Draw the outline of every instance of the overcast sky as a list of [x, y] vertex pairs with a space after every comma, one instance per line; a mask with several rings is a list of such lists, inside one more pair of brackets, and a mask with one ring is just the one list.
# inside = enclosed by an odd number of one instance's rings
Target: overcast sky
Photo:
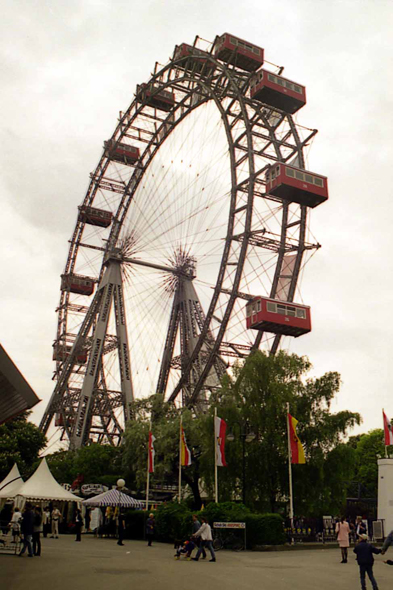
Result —
[[304, 270], [301, 286], [302, 300], [313, 308], [313, 333], [290, 343], [290, 352], [308, 355], [314, 366], [313, 376], [332, 370], [342, 373], [343, 386], [331, 410], [348, 409], [362, 413], [363, 424], [356, 432], [382, 427], [381, 408], [393, 418], [391, 293], [392, 207], [391, 203], [392, 137], [393, 6], [391, 0], [287, 0], [244, 0], [238, 3], [219, 0], [71, 1], [16, 1], [3, 3], [0, 36], [2, 94], [0, 187], [2, 252], [0, 282], [0, 341], [43, 402], [34, 409], [33, 420], [39, 422], [53, 387], [52, 345], [56, 332], [56, 308], [59, 298], [60, 275], [63, 271], [79, 204], [83, 200], [90, 176], [101, 156], [103, 140], [112, 135], [120, 109], [124, 111], [132, 100], [136, 84], [148, 79], [156, 61], [166, 64], [176, 44], [193, 41], [196, 35], [211, 41], [225, 30], [264, 48], [269, 60], [285, 67], [285, 76], [307, 86], [308, 105], [297, 116], [299, 123], [319, 130], [308, 156], [308, 169], [329, 176], [330, 201], [310, 213], [312, 235], [323, 245]]

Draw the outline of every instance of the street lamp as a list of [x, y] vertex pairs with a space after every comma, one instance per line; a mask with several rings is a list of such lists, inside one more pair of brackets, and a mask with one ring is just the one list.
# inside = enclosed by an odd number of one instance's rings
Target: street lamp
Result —
[[[245, 506], [246, 500], [246, 474], [245, 455], [246, 443], [252, 442], [256, 437], [255, 433], [250, 430], [247, 422], [245, 423], [236, 423], [240, 430], [240, 437], [242, 441], [242, 501]], [[236, 437], [233, 432], [229, 432], [226, 439], [230, 442], [234, 441]]]
[[122, 526], [121, 519], [121, 514], [120, 510], [121, 502], [121, 491], [125, 486], [125, 480], [121, 478], [117, 480], [117, 488], [119, 493], [118, 500], [117, 520], [118, 524], [118, 544], [122, 544], [122, 537], [121, 530]]

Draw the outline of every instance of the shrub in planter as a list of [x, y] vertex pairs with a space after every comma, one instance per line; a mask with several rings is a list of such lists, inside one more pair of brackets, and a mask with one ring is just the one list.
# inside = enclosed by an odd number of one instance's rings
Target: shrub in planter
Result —
[[173, 542], [176, 540], [182, 540], [190, 536], [192, 529], [192, 513], [186, 505], [182, 503], [180, 504], [173, 502], [165, 505], [161, 505], [155, 513], [156, 527], [156, 539], [166, 542]]

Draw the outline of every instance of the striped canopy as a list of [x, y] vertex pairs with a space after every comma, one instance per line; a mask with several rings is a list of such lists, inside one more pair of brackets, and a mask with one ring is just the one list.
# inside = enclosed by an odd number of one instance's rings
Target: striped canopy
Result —
[[118, 506], [124, 508], [144, 508], [144, 503], [133, 498], [123, 493], [116, 489], [112, 489], [89, 499], [84, 500], [82, 503], [87, 506], [104, 507], [110, 506], [114, 507]]

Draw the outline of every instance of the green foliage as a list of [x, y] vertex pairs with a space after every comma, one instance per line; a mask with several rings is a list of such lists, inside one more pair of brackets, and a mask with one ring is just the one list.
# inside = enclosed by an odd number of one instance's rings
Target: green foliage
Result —
[[53, 454], [46, 457], [49, 467], [55, 479], [61, 483], [67, 483], [72, 484], [78, 475], [83, 474], [85, 484], [100, 483], [109, 487], [115, 484], [118, 478], [122, 477], [122, 451], [120, 447], [114, 447], [107, 445], [92, 444], [81, 448], [76, 451], [61, 451]]
[[145, 535], [145, 525], [147, 518], [146, 512], [141, 510], [128, 510], [125, 515], [125, 525], [126, 523], [125, 537], [129, 539], [144, 539]]
[[[330, 405], [340, 386], [340, 376], [332, 371], [316, 379], [306, 378], [311, 365], [307, 358], [288, 354], [282, 351], [270, 356], [257, 350], [243, 365], [236, 367], [233, 378], [227, 376], [220, 391], [216, 395], [212, 405], [219, 408], [219, 415], [227, 421], [228, 429], [234, 431], [235, 441], [227, 444], [227, 469], [220, 469], [220, 498], [229, 500], [242, 495], [242, 463], [243, 457], [242, 434], [247, 429], [256, 435], [253, 441], [245, 444], [245, 471], [247, 506], [255, 507], [268, 500], [272, 512], [277, 511], [279, 499], [288, 496], [287, 407], [289, 403], [290, 413], [299, 421], [298, 434], [305, 449], [307, 465], [293, 465], [294, 499], [303, 498], [303, 504], [295, 506], [296, 514], [308, 513], [307, 507], [317, 510], [319, 514], [332, 503], [332, 495], [327, 490], [331, 482], [325, 478], [325, 463], [330, 453], [342, 440], [349, 428], [361, 422], [359, 414], [346, 411], [330, 414]], [[206, 484], [212, 488], [212, 474]], [[343, 483], [339, 476], [334, 485]], [[342, 457], [346, 465], [348, 457]], [[338, 474], [344, 472], [340, 466]]]
[[208, 520], [211, 525], [214, 522], [235, 522], [242, 521], [247, 515], [251, 514], [250, 510], [242, 504], [231, 502], [224, 502], [218, 503], [210, 502], [204, 510], [199, 514]]
[[182, 503], [173, 502], [163, 505], [161, 505], [155, 513], [156, 527], [156, 533], [157, 539], [165, 542], [185, 539], [191, 535], [192, 531], [192, 512]]
[[271, 514], [249, 514], [245, 516], [244, 520], [246, 523], [246, 530], [247, 548], [251, 548], [262, 545], [279, 545], [284, 544], [286, 540], [283, 526], [284, 522], [282, 518], [279, 514]]
[[0, 426], [0, 481], [5, 478], [15, 462], [17, 463], [22, 476], [25, 478], [31, 475], [34, 463], [37, 461], [39, 454], [44, 448], [47, 442], [45, 435], [39, 429], [39, 428], [27, 419], [30, 413], [27, 412], [5, 423]]
[[372, 497], [376, 498], [378, 494], [378, 465], [377, 463], [378, 457], [385, 457], [384, 436], [383, 429], [376, 429], [360, 436], [356, 446], [356, 471], [354, 475], [354, 479], [367, 489], [367, 497]]

